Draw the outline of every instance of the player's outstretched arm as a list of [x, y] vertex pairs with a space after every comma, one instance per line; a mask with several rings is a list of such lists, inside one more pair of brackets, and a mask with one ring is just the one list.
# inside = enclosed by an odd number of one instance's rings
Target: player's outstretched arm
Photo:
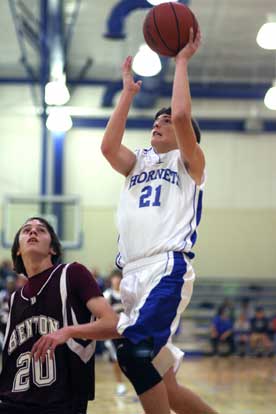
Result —
[[172, 121], [176, 134], [178, 146], [181, 152], [182, 158], [190, 174], [199, 185], [201, 182], [205, 163], [203, 151], [197, 143], [191, 120], [191, 98], [188, 75], [188, 62], [200, 46], [201, 36], [199, 28], [195, 40], [193, 30], [191, 27], [189, 42], [177, 55], [175, 59], [176, 64], [173, 87], [172, 102]]
[[109, 304], [103, 297], [100, 296], [95, 298], [91, 298], [86, 305], [91, 312], [97, 319], [93, 322], [85, 324], [73, 325], [64, 327], [52, 333], [42, 336], [34, 345], [32, 349], [32, 354], [35, 358], [35, 360], [41, 359], [43, 361], [45, 360], [47, 352], [50, 351], [50, 357], [53, 358], [56, 347], [63, 344], [71, 338], [91, 339], [94, 340], [98, 339], [101, 340], [121, 337], [116, 330], [118, 320], [118, 316]]
[[113, 113], [110, 118], [105, 131], [101, 147], [102, 152], [113, 168], [123, 175], [127, 176], [133, 167], [136, 160], [135, 154], [129, 149], [122, 145], [122, 141], [125, 129], [128, 113], [134, 97], [140, 90], [141, 85], [141, 81], [134, 82], [131, 70], [132, 57], [128, 56], [124, 62], [122, 67], [123, 85], [123, 89], [118, 102]]

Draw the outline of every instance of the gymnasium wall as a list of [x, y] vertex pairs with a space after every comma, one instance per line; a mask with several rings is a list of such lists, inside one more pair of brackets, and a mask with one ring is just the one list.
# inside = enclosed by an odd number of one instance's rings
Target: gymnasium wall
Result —
[[[276, 170], [275, 166], [276, 140], [275, 134], [255, 134], [213, 133], [203, 133], [202, 146], [206, 154], [208, 178], [204, 198], [204, 211], [196, 247], [195, 267], [199, 276], [259, 278], [276, 276], [276, 257], [275, 253], [276, 237]], [[64, 185], [66, 194], [78, 194], [82, 197], [83, 213], [84, 244], [82, 249], [66, 252], [66, 260], [78, 260], [90, 267], [97, 267], [105, 273], [112, 267], [116, 251], [117, 234], [115, 224], [115, 211], [123, 178], [110, 168], [100, 152], [100, 144], [103, 131], [99, 129], [74, 129], [67, 134], [65, 146]], [[0, 92], [10, 97], [10, 106], [5, 105], [0, 113], [0, 207], [5, 193], [27, 193], [38, 194], [40, 190], [41, 144], [40, 120], [34, 115], [29, 88], [24, 87], [13, 89], [6, 86], [0, 88]], [[149, 139], [149, 131], [128, 131], [125, 140], [126, 145], [133, 149], [142, 146], [147, 146]], [[9, 256], [9, 250], [0, 248], [0, 259]], [[233, 102], [231, 111], [235, 112], [239, 105]], [[15, 105], [20, 96], [25, 105]], [[200, 116], [201, 107], [197, 107]]]

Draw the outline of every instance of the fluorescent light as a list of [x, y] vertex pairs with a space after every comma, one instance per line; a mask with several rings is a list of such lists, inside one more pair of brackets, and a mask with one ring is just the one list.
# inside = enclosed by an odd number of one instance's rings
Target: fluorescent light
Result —
[[46, 122], [46, 126], [50, 131], [55, 132], [66, 132], [71, 129], [73, 124], [72, 121], [71, 117], [66, 108], [61, 108], [55, 107], [57, 108], [51, 108], [49, 115]]
[[276, 15], [270, 13], [267, 17], [267, 22], [261, 26], [261, 27], [258, 32], [256, 39], [257, 44], [261, 47], [265, 49], [271, 50], [275, 50], [276, 48]]
[[276, 79], [273, 83], [272, 87], [267, 91], [265, 96], [264, 101], [266, 107], [271, 110], [276, 110]]
[[[147, 0], [148, 2], [149, 3], [155, 6], [156, 5], [157, 5], [168, 2], [168, 0]], [[170, 2], [176, 2], [179, 0], [170, 0]]]
[[132, 64], [133, 71], [137, 74], [141, 76], [148, 77], [157, 75], [161, 70], [162, 68], [161, 62], [159, 57], [157, 53], [153, 52], [146, 44], [142, 44], [139, 48], [139, 50], [135, 56], [133, 60], [133, 66]]
[[45, 87], [45, 102], [49, 105], [62, 105], [66, 104], [69, 100], [70, 99], [70, 95], [68, 89], [66, 85], [63, 81], [57, 80], [49, 82], [48, 82]]

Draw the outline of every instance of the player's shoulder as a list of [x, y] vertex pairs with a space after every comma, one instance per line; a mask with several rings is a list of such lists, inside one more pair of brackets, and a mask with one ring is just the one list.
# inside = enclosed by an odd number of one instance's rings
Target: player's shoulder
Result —
[[82, 264], [78, 262], [73, 262], [69, 264], [67, 272], [68, 272], [70, 278], [88, 277], [94, 279], [92, 274], [85, 265]]
[[86, 266], [78, 262], [71, 262], [73, 263], [68, 263], [70, 269], [73, 270], [84, 270], [89, 271]]
[[90, 271], [84, 265], [77, 262], [74, 262], [69, 265], [67, 273], [69, 278], [69, 282], [72, 287], [77, 289], [81, 287], [81, 288], [85, 289], [89, 287], [94, 287], [100, 295], [100, 291], [96, 280]]

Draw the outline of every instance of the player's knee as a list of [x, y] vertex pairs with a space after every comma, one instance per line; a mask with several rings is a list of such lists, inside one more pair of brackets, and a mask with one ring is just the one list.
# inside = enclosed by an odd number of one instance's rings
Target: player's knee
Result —
[[139, 395], [147, 391], [160, 382], [162, 378], [151, 362], [154, 356], [153, 350], [153, 346], [150, 341], [143, 341], [137, 344], [134, 344], [127, 339], [123, 339], [117, 346], [117, 356], [120, 367], [132, 384], [137, 394]]
[[177, 391], [178, 387], [179, 386], [177, 382], [175, 373], [172, 367], [164, 374], [163, 378], [166, 388], [169, 391], [167, 392], [173, 393]]

